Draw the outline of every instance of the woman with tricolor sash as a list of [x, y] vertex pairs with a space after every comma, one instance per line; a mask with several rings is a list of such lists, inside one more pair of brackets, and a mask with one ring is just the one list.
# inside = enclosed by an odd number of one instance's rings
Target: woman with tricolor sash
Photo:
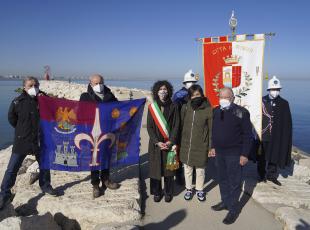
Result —
[[[182, 106], [181, 113], [181, 123], [180, 127], [181, 131], [180, 159], [184, 166], [184, 173], [186, 190], [184, 197], [185, 200], [191, 200], [196, 191], [197, 193], [197, 197], [199, 201], [205, 201], [204, 183], [205, 177], [205, 169], [211, 144], [212, 109], [208, 100], [204, 96], [202, 88], [198, 85], [194, 85], [189, 88], [189, 94], [190, 100]], [[196, 170], [196, 177], [195, 190], [192, 184], [193, 171], [194, 167]]]
[[[173, 94], [173, 86], [167, 81], [158, 81], [153, 85], [152, 90], [153, 102], [149, 106], [147, 121], [147, 130], [150, 138], [149, 143], [149, 163], [150, 185], [150, 192], [154, 197], [154, 201], [159, 202], [162, 198], [164, 194], [165, 198], [165, 202], [169, 202], [173, 199], [174, 182], [175, 170], [169, 169], [167, 161], [169, 162], [169, 155], [171, 151], [175, 151], [179, 130], [179, 114], [177, 106], [172, 102], [171, 98]], [[164, 177], [164, 188], [162, 188], [162, 177]]]

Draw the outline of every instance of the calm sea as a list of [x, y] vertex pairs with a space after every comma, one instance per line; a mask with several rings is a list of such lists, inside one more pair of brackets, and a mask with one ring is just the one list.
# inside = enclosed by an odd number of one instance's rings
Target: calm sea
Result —
[[[283, 86], [281, 93], [282, 96], [289, 101], [293, 119], [293, 144], [306, 152], [310, 153], [310, 103], [306, 92], [309, 90], [310, 80], [282, 80], [281, 83]], [[11, 100], [18, 95], [18, 94], [13, 91], [21, 85], [21, 81], [0, 81], [0, 149], [4, 148], [12, 143], [14, 129], [9, 124], [7, 120], [7, 113]], [[124, 87], [145, 89], [149, 90], [154, 82], [153, 80], [134, 81], [122, 80], [106, 80], [107, 85]], [[182, 85], [179, 80], [174, 79], [170, 81], [174, 86], [175, 89], [179, 89]], [[78, 82], [87, 84], [87, 81], [80, 81]], [[263, 82], [266, 86], [267, 81]]]

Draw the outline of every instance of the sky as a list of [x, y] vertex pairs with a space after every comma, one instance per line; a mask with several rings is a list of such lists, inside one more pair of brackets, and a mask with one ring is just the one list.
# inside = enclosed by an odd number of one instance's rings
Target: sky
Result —
[[310, 50], [309, 40], [310, 32], [310, 21], [309, 17], [310, 1], [305, 0], [285, 1], [276, 0], [242, 1], [224, 0], [220, 1], [176, 0], [105, 0], [98, 1], [66, 0], [0, 0], [0, 75], [30, 75], [39, 76], [43, 74], [43, 66], [48, 64], [54, 76], [72, 77], [77, 76], [85, 76], [95, 73], [100, 73], [109, 78], [137, 78], [146, 79], [163, 78], [167, 79], [182, 77], [186, 71], [190, 69], [202, 75], [202, 62], [201, 43], [194, 38], [224, 35], [230, 34], [228, 22], [233, 9], [238, 20], [237, 33], [244, 34], [275, 32], [276, 36], [266, 42], [264, 71], [285, 78], [310, 78], [309, 58]]

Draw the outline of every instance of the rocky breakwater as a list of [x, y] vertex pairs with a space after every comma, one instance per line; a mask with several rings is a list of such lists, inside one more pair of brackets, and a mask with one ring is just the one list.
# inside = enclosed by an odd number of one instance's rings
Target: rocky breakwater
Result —
[[279, 180], [282, 184], [282, 186], [275, 185], [271, 182], [263, 183], [257, 183], [256, 164], [250, 163], [245, 167], [245, 178], [243, 186], [243, 190], [247, 193], [252, 196], [252, 198], [274, 214], [276, 219], [283, 223], [285, 230], [292, 230], [299, 229], [297, 230], [310, 229], [310, 155], [303, 152], [297, 148], [293, 147], [292, 155], [293, 161], [291, 167], [285, 169], [280, 171]]
[[[120, 227], [124, 229], [132, 229], [123, 225], [138, 224], [141, 217], [139, 183], [139, 169], [138, 165], [134, 165], [122, 168], [113, 169], [111, 173], [113, 181], [120, 182], [121, 186], [117, 191], [106, 190], [104, 195], [96, 199], [92, 199], [92, 187], [90, 183], [90, 173], [86, 172], [72, 173], [74, 172], [51, 171], [52, 184], [60, 196], [54, 197], [42, 194], [37, 182], [31, 185], [29, 183], [31, 173], [35, 171], [38, 167], [37, 163], [32, 156], [28, 156], [25, 160], [17, 178], [17, 180], [12, 192], [16, 194], [13, 202], [0, 212], [0, 229], [63, 229], [70, 230], [79, 229], [106, 229], [101, 226], [108, 226], [108, 229], [114, 229]], [[87, 86], [82, 84], [70, 83], [59, 81], [41, 81], [40, 84], [41, 89], [50, 95], [73, 100], [78, 100], [81, 93], [86, 91]], [[111, 87], [112, 91], [119, 100], [128, 100], [131, 93], [133, 98], [150, 97], [150, 92], [141, 90], [134, 89]], [[12, 147], [0, 151], [0, 180], [1, 182], [5, 171], [10, 157]]]

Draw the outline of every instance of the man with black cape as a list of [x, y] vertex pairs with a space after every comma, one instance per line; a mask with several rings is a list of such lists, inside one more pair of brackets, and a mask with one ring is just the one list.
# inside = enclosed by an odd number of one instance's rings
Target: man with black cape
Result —
[[[268, 89], [267, 87], [268, 94], [262, 98], [262, 112], [263, 116], [262, 127], [262, 139], [261, 152], [258, 156], [258, 172], [260, 177], [259, 180], [262, 181], [268, 180], [281, 187], [281, 182], [277, 180], [278, 174], [278, 167], [283, 168], [290, 165], [291, 161], [292, 137], [292, 119], [289, 104], [286, 100], [279, 96], [282, 87], [280, 81], [274, 76], [268, 83]], [[267, 163], [267, 171], [266, 168], [266, 161]]]

